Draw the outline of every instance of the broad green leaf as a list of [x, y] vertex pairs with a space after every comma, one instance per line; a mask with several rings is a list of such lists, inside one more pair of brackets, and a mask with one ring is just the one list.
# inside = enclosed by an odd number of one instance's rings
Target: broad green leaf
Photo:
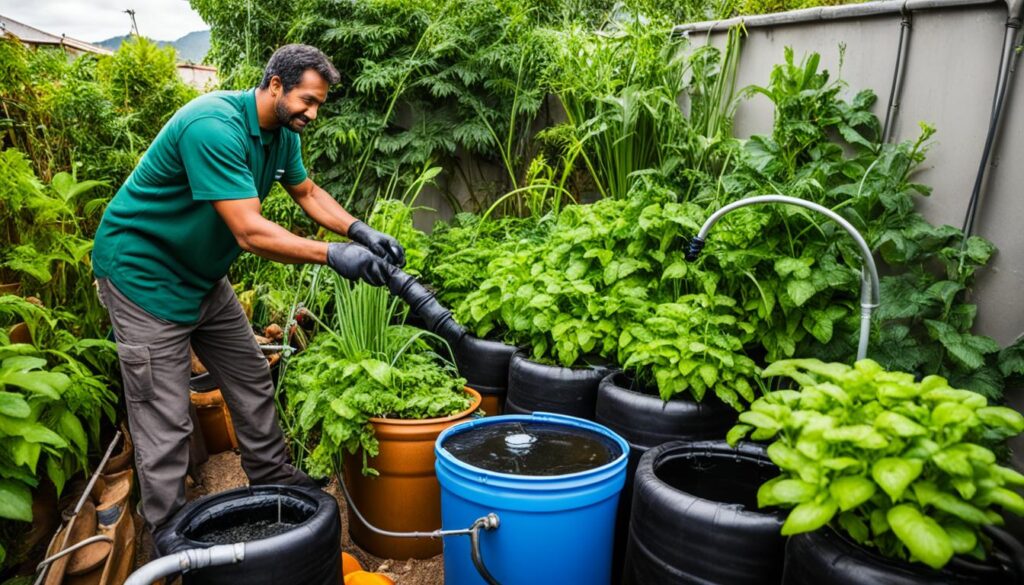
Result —
[[870, 522], [871, 531], [873, 535], [878, 536], [888, 532], [890, 529], [885, 509], [877, 509], [872, 510], [869, 518]]
[[1024, 486], [1024, 475], [1012, 469], [1001, 466], [993, 466], [989, 469], [1002, 480], [1002, 482], [1017, 486]]
[[955, 425], [963, 423], [969, 420], [973, 414], [973, 410], [963, 404], [952, 402], [944, 402], [939, 404], [933, 409], [931, 417], [932, 424], [942, 427], [943, 426]]
[[43, 443], [52, 445], [58, 448], [65, 448], [67, 444], [64, 439], [38, 422], [22, 419], [13, 419], [0, 414], [0, 434], [4, 434], [9, 436], [22, 438], [31, 443]]
[[0, 392], [0, 415], [5, 415], [14, 418], [27, 418], [31, 413], [30, 406], [20, 394], [7, 392]]
[[836, 457], [834, 458], [830, 458], [824, 459], [821, 463], [826, 468], [838, 471], [842, 471], [851, 468], [863, 466], [863, 462], [857, 459], [850, 457]]
[[19, 387], [30, 392], [44, 396], [53, 400], [59, 400], [62, 392], [70, 384], [70, 380], [66, 375], [59, 373], [36, 371], [25, 372], [7, 371], [0, 371], [0, 386], [6, 384]]
[[62, 493], [66, 478], [62, 465], [53, 457], [47, 457], [45, 464], [46, 471], [48, 476], [54, 485], [58, 496]]
[[782, 425], [775, 419], [761, 412], [754, 411], [750, 410], [739, 414], [738, 419], [742, 422], [756, 427], [774, 430], [780, 429]]
[[88, 441], [85, 430], [76, 416], [70, 411], [65, 409], [58, 420], [58, 429], [63, 436], [68, 439], [78, 448], [80, 452], [85, 453], [88, 448]]
[[944, 521], [941, 525], [949, 536], [952, 547], [955, 553], [960, 554], [966, 554], [974, 550], [978, 543], [977, 536], [974, 530], [969, 526], [957, 521], [950, 520]]
[[974, 473], [973, 467], [965, 451], [952, 449], [945, 449], [932, 455], [932, 461], [942, 470], [952, 475], [967, 477], [972, 477]]
[[871, 471], [872, 476], [875, 481], [889, 496], [893, 501], [897, 501], [902, 495], [905, 490], [921, 473], [923, 469], [923, 461], [915, 459], [891, 458], [882, 458], [875, 462]]
[[911, 437], [926, 434], [927, 430], [921, 425], [907, 417], [892, 411], [885, 411], [876, 418], [874, 424], [875, 428], [890, 432], [901, 437]]
[[754, 427], [746, 424], [737, 424], [731, 428], [727, 434], [726, 439], [727, 443], [731, 446], [734, 446], [748, 434]]
[[845, 512], [850, 510], [859, 506], [871, 498], [875, 493], [877, 488], [875, 483], [861, 476], [846, 476], [833, 480], [829, 485], [829, 491], [838, 504], [840, 509]]
[[850, 512], [845, 512], [840, 514], [838, 518], [839, 524], [857, 543], [864, 544], [870, 537], [869, 528], [862, 519], [854, 513]]
[[1024, 516], [1024, 497], [1013, 491], [1002, 487], [996, 487], [984, 491], [974, 500], [981, 505], [987, 505], [994, 504], [1000, 506], [1006, 510], [1020, 516]]
[[1018, 434], [1024, 432], [1024, 415], [1010, 408], [998, 406], [989, 406], [977, 409], [975, 413], [984, 424], [990, 427], [994, 427], [1006, 429], [1014, 434]]
[[933, 568], [938, 569], [942, 567], [952, 558], [954, 551], [950, 537], [937, 522], [921, 513], [915, 506], [908, 504], [901, 504], [890, 509], [887, 514], [888, 523], [895, 534], [900, 539], [915, 558]]
[[786, 293], [793, 302], [796, 307], [802, 306], [812, 297], [818, 292], [811, 281], [807, 280], [789, 280], [786, 285]]
[[391, 388], [392, 383], [392, 369], [390, 365], [382, 361], [373, 359], [366, 359], [359, 363], [362, 367], [371, 378], [383, 386]]
[[17, 356], [9, 358], [3, 360], [2, 365], [3, 368], [21, 372], [43, 368], [47, 365], [46, 359], [34, 356]]
[[849, 425], [828, 430], [824, 432], [823, 437], [826, 441], [833, 442], [850, 442], [866, 449], [881, 449], [889, 446], [889, 441], [882, 435], [876, 431], [869, 425]]
[[785, 536], [813, 531], [827, 524], [834, 516], [838, 509], [838, 505], [831, 497], [821, 503], [812, 501], [799, 504], [789, 513], [780, 533]]
[[780, 441], [776, 441], [767, 447], [767, 453], [772, 461], [781, 468], [785, 470], [800, 471], [812, 467], [812, 462], [796, 450], [790, 447], [785, 445]]
[[759, 507], [773, 506], [783, 504], [797, 504], [809, 501], [814, 498], [818, 491], [817, 486], [797, 479], [778, 479], [764, 483], [758, 491], [758, 501]]
[[32, 522], [33, 517], [32, 510], [32, 497], [29, 488], [20, 482], [7, 479], [0, 479], [0, 517], [25, 522]]
[[932, 506], [971, 524], [980, 525], [988, 523], [986, 516], [982, 510], [964, 501], [952, 494], [940, 491], [931, 495], [928, 503]]

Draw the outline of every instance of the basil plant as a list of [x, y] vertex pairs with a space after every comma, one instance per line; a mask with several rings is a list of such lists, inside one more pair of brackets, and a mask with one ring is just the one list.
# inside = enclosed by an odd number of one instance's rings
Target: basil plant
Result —
[[1013, 487], [1024, 486], [1024, 475], [998, 464], [995, 451], [1003, 441], [1024, 431], [1024, 416], [1010, 408], [988, 405], [986, 398], [976, 393], [951, 387], [945, 378], [930, 375], [918, 382], [908, 373], [887, 371], [873, 360], [860, 360], [853, 366], [810, 359], [794, 359], [775, 362], [763, 371], [765, 376], [788, 376], [801, 388], [772, 391], [755, 401], [727, 436], [731, 445], [748, 436], [754, 440], [773, 440], [766, 452], [783, 473], [759, 487], [758, 505], [791, 508], [781, 532], [787, 535], [813, 531], [830, 523], [862, 545], [875, 548], [884, 555], [923, 563], [941, 569], [956, 553], [984, 559], [989, 542], [981, 530], [983, 526], [1003, 524], [1002, 511], [1024, 516], [1024, 500]]

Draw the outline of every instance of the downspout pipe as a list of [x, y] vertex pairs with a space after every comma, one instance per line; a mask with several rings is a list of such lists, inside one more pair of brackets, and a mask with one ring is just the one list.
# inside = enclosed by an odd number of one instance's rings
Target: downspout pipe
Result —
[[892, 84], [883, 127], [882, 142], [887, 143], [891, 141], [896, 118], [900, 106], [908, 52], [908, 48], [912, 26], [912, 14], [907, 8], [906, 0], [901, 9], [900, 31]]
[[860, 304], [861, 308], [860, 335], [857, 356], [858, 360], [866, 358], [870, 329], [871, 316], [873, 309], [879, 306], [879, 278], [876, 265], [869, 246], [865, 240], [852, 224], [833, 210], [813, 202], [793, 197], [781, 195], [761, 195], [747, 198], [737, 201], [723, 207], [711, 215], [703, 225], [697, 235], [691, 240], [685, 257], [687, 261], [695, 261], [704, 247], [708, 233], [717, 221], [733, 210], [751, 205], [779, 203], [793, 205], [819, 212], [840, 225], [855, 240], [861, 253], [863, 264], [861, 272]]
[[1012, 77], [1015, 71], [1016, 57], [1016, 49], [1019, 43], [1018, 38], [1022, 23], [1022, 12], [1024, 12], [1024, 0], [1007, 0], [1007, 19], [1005, 27], [1003, 45], [989, 123], [981, 158], [962, 227], [965, 236], [961, 244], [961, 251], [966, 247], [967, 238], [972, 235], [993, 148], [1002, 123], [1006, 99]]

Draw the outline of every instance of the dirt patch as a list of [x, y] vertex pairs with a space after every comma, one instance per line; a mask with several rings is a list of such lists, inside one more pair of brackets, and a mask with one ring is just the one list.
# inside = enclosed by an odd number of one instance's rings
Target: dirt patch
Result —
[[[365, 570], [383, 573], [395, 581], [396, 585], [444, 585], [443, 559], [441, 555], [425, 560], [393, 560], [376, 557], [361, 549], [352, 542], [348, 532], [347, 507], [336, 480], [332, 479], [324, 490], [338, 501], [342, 526], [342, 550], [355, 556]], [[186, 493], [189, 501], [205, 496], [248, 485], [247, 479], [241, 467], [239, 454], [230, 451], [213, 455], [199, 468], [199, 484], [194, 484], [188, 479]], [[136, 514], [136, 522], [139, 537], [136, 558], [137, 567], [149, 561], [153, 550], [151, 539], [142, 526], [141, 518]]]

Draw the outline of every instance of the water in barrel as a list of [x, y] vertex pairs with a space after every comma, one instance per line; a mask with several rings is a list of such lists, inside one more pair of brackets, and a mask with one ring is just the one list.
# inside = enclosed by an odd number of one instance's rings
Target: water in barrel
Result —
[[451, 436], [442, 446], [461, 462], [490, 471], [525, 476], [554, 476], [582, 472], [608, 464], [621, 455], [621, 450], [617, 444], [606, 436], [584, 429], [565, 425], [540, 422], [507, 422], [483, 426]]

